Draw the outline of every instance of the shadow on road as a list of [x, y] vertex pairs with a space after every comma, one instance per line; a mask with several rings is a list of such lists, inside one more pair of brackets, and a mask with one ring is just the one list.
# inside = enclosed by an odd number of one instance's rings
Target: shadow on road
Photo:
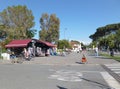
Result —
[[58, 88], [61, 89], [68, 89], [63, 87], [57, 85]]
[[85, 64], [81, 62], [76, 62], [74, 63], [81, 64]]
[[95, 56], [96, 58], [105, 59], [111, 59], [113, 58], [102, 56]]
[[84, 78], [80, 78], [88, 82], [94, 83], [99, 85], [97, 86], [100, 87], [102, 89], [116, 89], [109, 86], [95, 81]]

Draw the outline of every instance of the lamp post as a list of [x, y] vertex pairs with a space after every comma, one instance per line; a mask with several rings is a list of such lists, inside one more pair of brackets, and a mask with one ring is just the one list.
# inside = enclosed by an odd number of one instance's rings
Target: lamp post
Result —
[[66, 39], [66, 32], [67, 28], [65, 28], [64, 31], [64, 39]]

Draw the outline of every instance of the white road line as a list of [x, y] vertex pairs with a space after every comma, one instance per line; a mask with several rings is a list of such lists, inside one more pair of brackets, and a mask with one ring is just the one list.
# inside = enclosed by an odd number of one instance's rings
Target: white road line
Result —
[[103, 77], [108, 84], [111, 88], [112, 89], [112, 88], [115, 89], [120, 89], [120, 84], [107, 72], [100, 72]]
[[113, 66], [120, 66], [120, 64], [104, 64], [108, 67]]
[[115, 71], [117, 72], [113, 71], [118, 74], [120, 73], [120, 71]]
[[110, 68], [120, 68], [120, 66], [110, 66], [112, 67], [107, 67]]
[[120, 69], [110, 69], [114, 71], [116, 70], [120, 70]]

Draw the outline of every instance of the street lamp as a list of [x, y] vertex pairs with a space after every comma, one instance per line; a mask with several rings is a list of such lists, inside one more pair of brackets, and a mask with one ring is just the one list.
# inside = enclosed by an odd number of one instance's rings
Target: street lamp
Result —
[[64, 39], [66, 39], [66, 35], [65, 31], [68, 29], [66, 27], [64, 30]]

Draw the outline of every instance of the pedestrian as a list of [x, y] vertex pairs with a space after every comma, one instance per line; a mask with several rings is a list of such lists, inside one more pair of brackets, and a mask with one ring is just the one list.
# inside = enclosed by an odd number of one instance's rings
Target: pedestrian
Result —
[[114, 57], [112, 56], [114, 56], [114, 52], [113, 49], [110, 49], [110, 56]]
[[95, 56], [98, 56], [98, 47], [95, 47]]
[[28, 58], [29, 54], [26, 48], [24, 48], [24, 54], [25, 58]]

